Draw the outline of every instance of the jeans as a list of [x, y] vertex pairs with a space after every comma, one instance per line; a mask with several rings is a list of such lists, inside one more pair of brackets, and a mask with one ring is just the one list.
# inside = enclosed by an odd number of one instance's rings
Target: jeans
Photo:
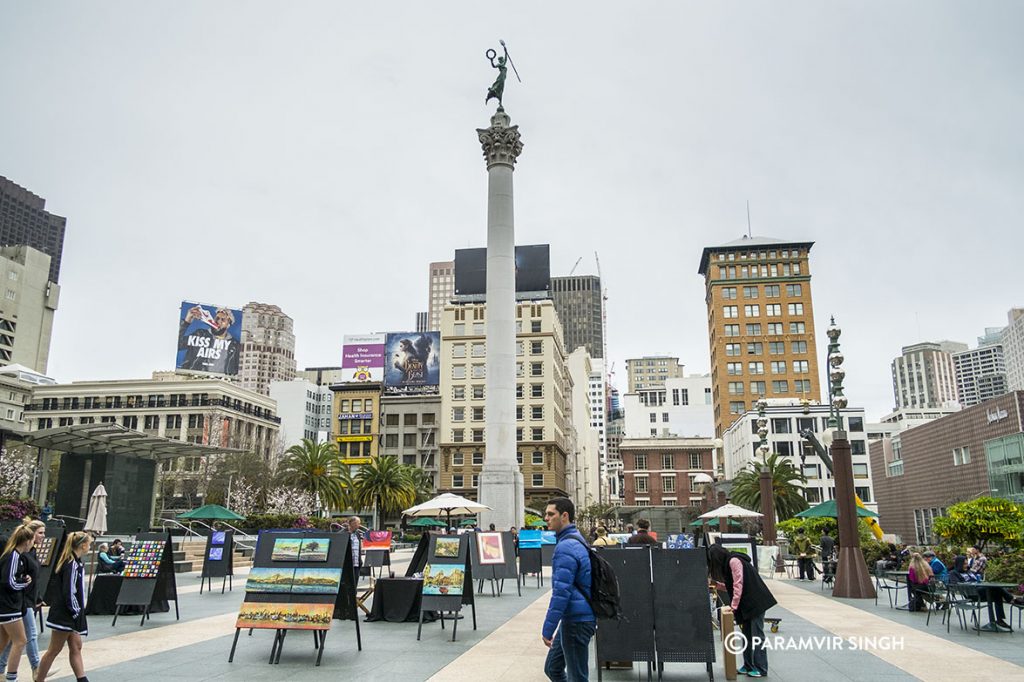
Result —
[[553, 639], [544, 667], [544, 672], [552, 682], [588, 682], [589, 644], [596, 631], [595, 621], [583, 622], [562, 622], [559, 626]]
[[[30, 664], [33, 669], [39, 667], [40, 657], [38, 645], [37, 623], [35, 619], [35, 612], [29, 608], [23, 617], [23, 621], [27, 642], [24, 650], [28, 657]], [[8, 661], [12, 645], [10, 642], [0, 655], [0, 671], [6, 671]]]
[[810, 580], [814, 580], [814, 568], [813, 559], [809, 557], [798, 558], [798, 562], [800, 579], [804, 579], [805, 577]]
[[[743, 652], [743, 667], [749, 670], [757, 669], [763, 676], [768, 674], [768, 662], [767, 651], [764, 644], [765, 637], [764, 624], [764, 611], [749, 620], [743, 621], [737, 620], [737, 624], [746, 639], [746, 645]], [[753, 641], [755, 637], [759, 639], [760, 644], [755, 648]]]

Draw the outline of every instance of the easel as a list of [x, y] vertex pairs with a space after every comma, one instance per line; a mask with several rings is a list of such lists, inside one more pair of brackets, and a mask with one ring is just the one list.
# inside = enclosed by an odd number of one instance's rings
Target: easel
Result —
[[430, 540], [427, 564], [436, 567], [461, 566], [464, 572], [461, 594], [454, 595], [434, 594], [421, 594], [421, 606], [418, 619], [417, 641], [420, 641], [425, 611], [437, 611], [444, 631], [445, 613], [452, 613], [453, 624], [452, 641], [455, 641], [457, 634], [457, 621], [462, 617], [459, 613], [465, 603], [471, 606], [473, 629], [477, 630], [472, 570], [472, 563], [469, 559], [469, 540], [467, 536], [454, 536], [459, 538], [460, 542], [457, 557], [437, 557], [436, 552], [436, 545], [438, 537], [452, 538], [453, 536], [441, 536], [431, 535]]
[[116, 625], [123, 606], [139, 606], [144, 607], [139, 626], [144, 626], [150, 615], [150, 609], [154, 600], [159, 599], [174, 601], [176, 620], [180, 620], [180, 615], [173, 561], [173, 551], [171, 546], [169, 533], [141, 533], [136, 536], [136, 544], [126, 553], [126, 564], [132, 560], [132, 553], [138, 551], [139, 542], [162, 542], [163, 548], [156, 578], [140, 578], [124, 577], [118, 594], [112, 627]]
[[[229, 591], [233, 589], [233, 531], [213, 531], [208, 537], [205, 551], [201, 576], [200, 594], [203, 593], [205, 586], [209, 580], [209, 592], [213, 591], [212, 577], [222, 577], [222, 595], [227, 585]], [[211, 550], [217, 548], [221, 550], [221, 559], [211, 559]], [[214, 543], [215, 538], [223, 537], [223, 543]]]

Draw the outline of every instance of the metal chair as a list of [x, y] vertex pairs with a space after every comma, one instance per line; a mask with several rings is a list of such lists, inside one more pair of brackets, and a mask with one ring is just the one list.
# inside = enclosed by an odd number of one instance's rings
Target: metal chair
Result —
[[944, 583], [936, 579], [932, 579], [927, 586], [927, 590], [921, 590], [921, 597], [926, 607], [927, 612], [926, 625], [930, 625], [930, 616], [932, 611], [944, 609], [948, 611], [949, 606], [948, 593], [948, 586]]
[[[887, 595], [891, 609], [899, 605], [899, 594], [904, 591], [903, 585], [897, 581], [886, 578], [884, 570], [876, 570], [875, 575], [874, 574], [876, 590], [875, 603], [877, 606], [879, 593], [884, 591]], [[893, 592], [896, 596], [894, 601]]]
[[[969, 583], [958, 583], [949, 587], [948, 595], [950, 600], [950, 610], [955, 611], [962, 628], [967, 631], [967, 613], [971, 613], [971, 619], [975, 624], [975, 628], [979, 637], [981, 633], [979, 613], [988, 606], [980, 600], [978, 588]], [[950, 627], [947, 620], [947, 633]]]
[[836, 562], [828, 559], [827, 559], [822, 562], [821, 580], [821, 588], [823, 591], [826, 585], [834, 587], [835, 574], [836, 570]]

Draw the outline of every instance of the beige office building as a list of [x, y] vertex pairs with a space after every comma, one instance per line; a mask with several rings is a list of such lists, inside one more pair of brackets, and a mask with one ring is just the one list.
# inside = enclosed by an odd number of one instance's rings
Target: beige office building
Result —
[[454, 295], [455, 291], [454, 261], [429, 263], [429, 305], [426, 322], [428, 327], [422, 331], [436, 331], [441, 328], [442, 316], [444, 309], [449, 303]]
[[54, 315], [58, 307], [60, 286], [48, 279], [51, 268], [51, 256], [27, 245], [0, 247], [0, 289], [4, 290], [0, 302], [0, 365], [18, 364], [45, 375], [47, 368]]
[[698, 272], [705, 277], [711, 362], [712, 393], [716, 437], [721, 437], [733, 422], [753, 407], [760, 398], [795, 398], [799, 400], [820, 401], [821, 390], [817, 362], [809, 258], [813, 242], [789, 241], [762, 237], [744, 238], [723, 245], [704, 248]]
[[664, 388], [666, 380], [670, 378], [676, 378], [684, 376], [684, 367], [679, 362], [679, 357], [661, 356], [645, 356], [645, 357], [626, 360], [628, 379], [629, 393], [635, 393], [640, 390], [659, 388]]
[[242, 349], [238, 381], [244, 388], [269, 396], [270, 383], [274, 381], [290, 381], [296, 377], [295, 342], [292, 318], [275, 305], [252, 302], [243, 307], [242, 328]]
[[[563, 336], [553, 303], [549, 300], [516, 303], [517, 354], [517, 453], [524, 479], [526, 506], [542, 510], [548, 498], [567, 494], [566, 468], [571, 424], [570, 412], [572, 384], [562, 343]], [[447, 305], [441, 319], [442, 340], [440, 459], [440, 492], [450, 492], [476, 499], [479, 477], [486, 454], [485, 416], [486, 350], [486, 304]]]

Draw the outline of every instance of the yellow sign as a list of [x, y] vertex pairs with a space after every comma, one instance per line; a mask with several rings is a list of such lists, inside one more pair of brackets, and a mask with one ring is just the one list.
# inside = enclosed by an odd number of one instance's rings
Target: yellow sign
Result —
[[363, 436], [338, 436], [337, 439], [338, 442], [372, 442], [374, 436], [370, 435], [365, 435]]
[[344, 465], [354, 465], [369, 464], [373, 462], [372, 458], [368, 457], [359, 457], [357, 458], [342, 458], [341, 461]]

